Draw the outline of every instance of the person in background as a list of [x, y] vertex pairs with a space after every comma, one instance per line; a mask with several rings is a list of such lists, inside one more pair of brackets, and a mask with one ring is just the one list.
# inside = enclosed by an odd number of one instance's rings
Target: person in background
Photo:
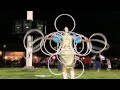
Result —
[[86, 69], [89, 71], [91, 62], [91, 60], [89, 56], [86, 56], [84, 60], [85, 68]]
[[98, 53], [95, 58], [95, 68], [97, 71], [98, 72], [99, 72], [101, 68], [102, 60], [100, 56], [102, 54]]
[[111, 71], [111, 64], [110, 59], [107, 58], [106, 61], [107, 59], [107, 67], [108, 65], [107, 69], [109, 73], [111, 73], [110, 69]]

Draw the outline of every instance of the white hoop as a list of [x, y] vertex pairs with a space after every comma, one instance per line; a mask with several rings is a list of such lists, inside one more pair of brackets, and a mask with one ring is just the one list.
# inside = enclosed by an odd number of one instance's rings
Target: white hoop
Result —
[[[81, 60], [79, 60], [77, 59], [76, 61], [76, 59], [75, 58], [75, 62], [74, 65], [76, 62], [78, 60], [80, 62], [82, 65], [83, 66], [82, 71], [79, 75], [74, 78], [76, 79], [78, 78], [81, 77], [84, 72], [84, 65]], [[67, 75], [69, 78], [71, 77], [67, 74]], [[75, 54], [75, 56], [76, 56], [76, 55]], [[78, 54], [78, 56], [79, 56], [79, 55]]]
[[76, 79], [80, 77], [81, 77], [84, 72], [84, 65], [81, 60], [77, 60], [82, 64], [83, 67], [82, 72], [76, 77], [74, 78]]
[[53, 55], [49, 57], [48, 62], [48, 68], [51, 73], [55, 75], [62, 75], [62, 73], [57, 74], [52, 71], [49, 66], [49, 62], [51, 58]]
[[[25, 41], [28, 35], [33, 32], [37, 32], [41, 34], [42, 36], [40, 44], [35, 46], [35, 50], [37, 46], [38, 49], [40, 49], [41, 48], [43, 44], [42, 43], [44, 39], [44, 36], [42, 32], [38, 29], [32, 29], [28, 31], [27, 32], [25, 35], [23, 40], [24, 48], [27, 49], [26, 44], [25, 46]], [[41, 39], [39, 38], [35, 40], [32, 44], [33, 44], [39, 40]], [[38, 48], [39, 45], [41, 47]], [[35, 52], [34, 49], [33, 52]], [[36, 52], [38, 51], [37, 49]], [[34, 48], [34, 47], [33, 46], [33, 48]]]
[[[99, 53], [105, 50], [107, 45], [107, 40], [105, 36], [101, 33], [95, 33], [91, 35], [89, 39], [92, 41], [96, 41], [102, 43], [104, 43], [104, 46], [101, 50], [97, 51], [93, 50], [93, 47], [91, 52], [95, 53]], [[94, 36], [101, 36], [104, 40], [104, 41], [97, 39], [90, 39]]]
[[54, 24], [56, 30], [59, 31], [61, 30], [58, 30], [57, 25], [56, 27], [56, 22], [58, 19], [59, 18], [64, 15], [68, 16], [72, 19], [74, 24], [72, 30], [71, 30], [72, 32], [75, 28], [76, 24], [74, 19], [71, 15], [67, 14], [62, 14], [60, 15], [55, 19]]

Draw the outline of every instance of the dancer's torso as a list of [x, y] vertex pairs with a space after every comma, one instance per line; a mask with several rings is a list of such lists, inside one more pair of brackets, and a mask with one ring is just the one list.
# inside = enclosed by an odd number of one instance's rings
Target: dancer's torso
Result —
[[67, 67], [73, 67], [74, 57], [74, 53], [72, 43], [72, 36], [70, 35], [63, 35], [62, 40], [62, 47], [60, 55], [61, 57], [62, 62], [64, 62], [64, 65]]
[[62, 40], [62, 52], [64, 52], [64, 51], [69, 53], [73, 52], [72, 40], [72, 36], [68, 34], [69, 35], [63, 35]]

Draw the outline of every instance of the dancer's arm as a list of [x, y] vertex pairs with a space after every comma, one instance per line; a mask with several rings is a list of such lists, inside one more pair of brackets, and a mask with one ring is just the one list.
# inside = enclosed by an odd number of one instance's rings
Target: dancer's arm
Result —
[[[54, 40], [50, 37], [46, 38], [44, 36], [44, 39], [49, 40]], [[43, 37], [40, 37], [41, 40]]]
[[46, 38], [46, 40], [53, 40], [53, 39], [49, 37], [50, 38]]
[[74, 36], [76, 37], [73, 37], [74, 42], [77, 43], [86, 42], [90, 42], [90, 40], [88, 39], [82, 39], [82, 38], [78, 36]]
[[81, 42], [90, 42], [90, 40], [88, 39], [82, 39]]

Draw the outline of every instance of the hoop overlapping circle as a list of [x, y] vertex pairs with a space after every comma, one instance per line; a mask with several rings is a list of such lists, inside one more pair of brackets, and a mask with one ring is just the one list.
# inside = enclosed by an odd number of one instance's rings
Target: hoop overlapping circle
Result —
[[[73, 31], [75, 28], [76, 24], [74, 19], [71, 15], [67, 14], [62, 14], [60, 15], [55, 19], [54, 24], [55, 28], [57, 31], [58, 32], [53, 32], [45, 36], [44, 35], [39, 29], [32, 29], [28, 31], [27, 32], [25, 35], [23, 40], [24, 48], [27, 50], [26, 40], [28, 35], [34, 32], [36, 32], [40, 34], [42, 36], [37, 38], [32, 42], [32, 45], [39, 41], [40, 41], [39, 44], [38, 44], [32, 48], [32, 52], [28, 52], [30, 53], [34, 53], [39, 51], [40, 50], [46, 55], [50, 56], [49, 60], [48, 61], [48, 68], [51, 73], [55, 75], [60, 75], [63, 73], [57, 74], [53, 72], [52, 71], [49, 66], [49, 62], [52, 56], [55, 55], [56, 55], [58, 60], [62, 63], [65, 64], [58, 58], [58, 54], [59, 56], [62, 48], [62, 43], [61, 39], [57, 36], [58, 34], [62, 36], [62, 34], [63, 36], [65, 32], [63, 31], [58, 30], [58, 29], [56, 25], [57, 20], [62, 16], [66, 16], [70, 17], [73, 21], [73, 26], [72, 30], [71, 30], [67, 32], [73, 36], [73, 37], [78, 36], [79, 38], [86, 39], [90, 40], [90, 42], [80, 42], [82, 43], [82, 48], [79, 52], [77, 49], [77, 43], [73, 42], [73, 51], [74, 55], [85, 56], [91, 53], [91, 52], [94, 53], [100, 53], [104, 51], [104, 50], [108, 50], [110, 46], [107, 42], [107, 40], [104, 34], [100, 33], [96, 33], [92, 34], [89, 38], [85, 37], [84, 35], [73, 32]], [[46, 44], [47, 38], [52, 38], [52, 37], [56, 35], [59, 40], [59, 42], [57, 44], [56, 50], [52, 45], [51, 39], [49, 42], [51, 49], [55, 51], [56, 52], [52, 53], [46, 49]], [[102, 48], [100, 47], [93, 46], [92, 42], [97, 42], [105, 45]], [[82, 64], [83, 68], [82, 72], [76, 77], [74, 78], [78, 78], [83, 74], [84, 70], [84, 65], [79, 59], [78, 61]], [[99, 36], [103, 38], [103, 40], [98, 39], [94, 39], [94, 36]], [[82, 53], [84, 49], [84, 44], [86, 43], [87, 47], [87, 50], [83, 53]]]
[[71, 15], [67, 14], [62, 14], [60, 15], [55, 19], [54, 24], [56, 30], [59, 31], [61, 31], [57, 28], [56, 24], [57, 20], [62, 16], [66, 16], [70, 17], [73, 21], [73, 26], [72, 30], [68, 30], [72, 32], [75, 28], [76, 24], [75, 20]]

